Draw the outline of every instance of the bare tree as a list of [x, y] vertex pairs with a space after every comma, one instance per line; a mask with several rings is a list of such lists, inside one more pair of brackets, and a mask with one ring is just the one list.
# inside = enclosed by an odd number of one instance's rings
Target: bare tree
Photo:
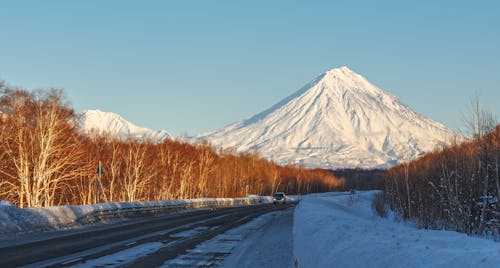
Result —
[[130, 145], [124, 155], [124, 173], [123, 182], [125, 190], [125, 200], [130, 202], [137, 201], [140, 195], [145, 193], [146, 186], [156, 174], [154, 170], [148, 168], [148, 150], [149, 143], [134, 141]]
[[[99, 201], [101, 196], [103, 201], [127, 201], [161, 199], [188, 198], [204, 196], [235, 197], [250, 193], [269, 194], [278, 189], [285, 189], [292, 194], [296, 192], [327, 191], [339, 187], [340, 183], [331, 173], [280, 166], [261, 158], [255, 153], [244, 154], [228, 151], [218, 152], [207, 143], [196, 145], [178, 141], [166, 141], [160, 144], [149, 141], [117, 140], [104, 133], [95, 133], [89, 136], [80, 134], [77, 124], [78, 119], [74, 112], [64, 100], [61, 90], [51, 90], [32, 92], [10, 88], [0, 81], [0, 198], [8, 200], [21, 207], [51, 206], [64, 203], [87, 204]], [[106, 170], [101, 180], [97, 178], [96, 171], [97, 163], [102, 161]]]
[[6, 115], [3, 130], [6, 134], [0, 145], [14, 168], [12, 171], [1, 171], [8, 177], [15, 181], [13, 189], [18, 197], [20, 207], [31, 206], [48, 206], [57, 204], [56, 195], [66, 186], [65, 182], [82, 174], [86, 167], [78, 162], [82, 159], [82, 153], [78, 145], [79, 141], [76, 131], [76, 117], [71, 109], [67, 108], [62, 99], [61, 91], [53, 90], [46, 92], [39, 91], [35, 93], [16, 90], [5, 90], [1, 102], [3, 111]]
[[478, 139], [482, 138], [484, 134], [485, 134], [493, 130], [497, 126], [498, 122], [494, 115], [490, 112], [482, 109], [479, 95], [477, 94], [471, 97], [467, 115], [464, 118], [464, 123], [467, 130], [471, 137]]

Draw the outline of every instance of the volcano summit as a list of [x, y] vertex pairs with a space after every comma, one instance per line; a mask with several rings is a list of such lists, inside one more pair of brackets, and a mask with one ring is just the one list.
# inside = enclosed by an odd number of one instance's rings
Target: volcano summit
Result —
[[411, 109], [394, 96], [385, 92], [372, 84], [363, 77], [346, 67], [340, 67], [326, 72], [298, 91], [269, 109], [246, 120], [238, 122], [216, 131], [199, 135], [197, 139], [210, 141], [215, 147], [232, 148], [239, 152], [252, 151], [256, 150], [259, 154], [275, 161], [280, 164], [301, 164], [311, 168], [381, 168], [393, 165], [398, 162], [415, 158], [425, 152], [433, 150], [439, 144], [449, 142], [454, 135], [452, 131], [441, 124], [426, 118]]

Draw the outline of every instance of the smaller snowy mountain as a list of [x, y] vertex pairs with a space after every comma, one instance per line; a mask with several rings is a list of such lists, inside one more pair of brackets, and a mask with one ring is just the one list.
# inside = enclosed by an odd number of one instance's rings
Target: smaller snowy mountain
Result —
[[126, 120], [118, 114], [111, 112], [105, 112], [98, 110], [87, 110], [81, 115], [80, 122], [80, 128], [83, 132], [88, 134], [93, 133], [106, 133], [124, 140], [128, 139], [149, 140], [160, 142], [166, 139], [172, 139], [172, 136], [166, 130], [155, 131], [150, 129], [137, 126]]

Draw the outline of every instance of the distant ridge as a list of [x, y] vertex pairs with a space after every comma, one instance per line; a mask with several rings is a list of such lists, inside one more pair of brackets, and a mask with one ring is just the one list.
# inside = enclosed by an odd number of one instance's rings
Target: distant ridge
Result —
[[230, 125], [222, 129], [196, 136], [196, 140], [207, 140], [217, 147], [232, 148], [240, 152], [257, 150], [261, 155], [282, 164], [301, 164], [313, 168], [383, 168], [391, 166], [400, 161], [412, 159], [428, 151], [435, 149], [437, 145], [449, 142], [455, 135], [451, 130], [439, 123], [424, 117], [411, 109], [394, 96], [383, 91], [369, 82], [365, 78], [346, 67], [341, 67], [327, 71], [298, 91], [270, 108], [248, 119]]
[[85, 133], [91, 133], [96, 132], [100, 134], [102, 133], [106, 133], [120, 139], [124, 140], [128, 139], [145, 140], [147, 139], [156, 142], [160, 142], [166, 139], [172, 139], [172, 136], [166, 130], [156, 131], [147, 128], [139, 127], [126, 120], [118, 114], [111, 112], [105, 112], [98, 110], [87, 110], [81, 115], [80, 122], [80, 129]]

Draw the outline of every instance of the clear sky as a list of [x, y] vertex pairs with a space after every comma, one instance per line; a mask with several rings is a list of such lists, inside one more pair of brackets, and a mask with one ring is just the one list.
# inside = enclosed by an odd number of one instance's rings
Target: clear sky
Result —
[[395, 95], [415, 110], [454, 129], [462, 127], [462, 117], [471, 96], [478, 93], [486, 109], [500, 116], [500, 1], [293, 1], [289, 0], [215, 1], [100, 1], [34, 1], [0, 0], [0, 80], [29, 89], [53, 87], [64, 88], [68, 98], [78, 112], [89, 109], [117, 112], [135, 124], [154, 129], [164, 129], [177, 136], [184, 134], [193, 135], [220, 128], [258, 113], [293, 93], [321, 73], [334, 67], [347, 66], [365, 77], [380, 88]]

